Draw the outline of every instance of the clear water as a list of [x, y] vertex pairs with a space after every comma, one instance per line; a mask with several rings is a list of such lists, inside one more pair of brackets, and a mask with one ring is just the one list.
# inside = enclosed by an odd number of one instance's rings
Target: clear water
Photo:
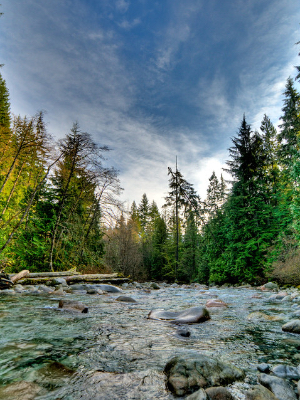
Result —
[[[259, 291], [252, 289], [213, 289], [206, 291], [184, 287], [166, 287], [149, 293], [139, 289], [124, 290], [125, 295], [133, 297], [138, 303], [124, 303], [116, 301], [117, 293], [102, 295], [66, 295], [67, 299], [79, 300], [89, 307], [89, 314], [81, 314], [57, 309], [59, 298], [48, 295], [0, 295], [0, 400], [1, 387], [23, 381], [36, 383], [42, 390], [33, 398], [73, 400], [82, 399], [173, 399], [172, 395], [165, 390], [163, 369], [167, 361], [175, 355], [186, 355], [200, 352], [234, 364], [246, 370], [248, 382], [255, 383], [258, 363], [265, 362], [273, 364], [283, 363], [291, 365], [299, 365], [300, 336], [282, 332], [281, 326], [292, 317], [292, 302], [271, 302], [267, 300], [271, 293], [263, 293], [261, 299], [251, 297]], [[191, 334], [187, 339], [177, 335], [177, 327], [167, 322], [150, 320], [146, 318], [151, 309], [182, 310], [194, 306], [205, 305], [207, 299], [217, 296], [228, 304], [228, 308], [210, 309], [211, 319], [205, 323], [186, 326]], [[248, 314], [259, 311], [282, 320], [248, 320]]]

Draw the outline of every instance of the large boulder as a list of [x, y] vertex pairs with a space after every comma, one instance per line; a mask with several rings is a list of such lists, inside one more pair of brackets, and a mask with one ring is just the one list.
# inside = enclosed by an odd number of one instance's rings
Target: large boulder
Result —
[[276, 376], [284, 379], [297, 380], [299, 380], [300, 378], [299, 369], [296, 367], [281, 364], [276, 366], [275, 366], [272, 371]]
[[289, 383], [289, 382], [284, 379], [274, 376], [265, 374], [261, 374], [258, 378], [259, 382], [260, 383], [268, 389], [275, 395], [278, 400], [297, 400], [297, 397], [292, 387]]
[[168, 387], [175, 395], [180, 396], [193, 392], [201, 388], [226, 385], [238, 380], [243, 379], [245, 375], [242, 370], [230, 364], [223, 363], [219, 360], [200, 354], [196, 356], [189, 358], [176, 357], [170, 360], [166, 365], [164, 371], [167, 377], [167, 383]]
[[172, 323], [183, 324], [198, 323], [206, 321], [210, 319], [210, 315], [206, 308], [202, 307], [194, 307], [178, 312], [167, 311], [163, 310], [152, 310], [148, 315], [148, 319], [162, 320], [166, 320], [172, 322]]
[[115, 293], [122, 292], [122, 290], [121, 289], [117, 287], [112, 285], [102, 284], [98, 284], [97, 287], [102, 290], [108, 292]]
[[212, 387], [205, 390], [210, 400], [235, 400], [233, 396], [231, 394], [226, 388], [222, 387]]

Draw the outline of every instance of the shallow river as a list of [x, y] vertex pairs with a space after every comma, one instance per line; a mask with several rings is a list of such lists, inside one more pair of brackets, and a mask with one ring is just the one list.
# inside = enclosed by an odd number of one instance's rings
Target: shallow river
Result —
[[[211, 289], [207, 291], [192, 288], [167, 286], [147, 293], [142, 289], [126, 289], [123, 294], [134, 298], [138, 303], [122, 303], [115, 300], [120, 294], [115, 292], [104, 295], [81, 295], [69, 294], [64, 298], [78, 300], [89, 306], [89, 314], [81, 314], [57, 309], [59, 298], [48, 295], [0, 295], [0, 386], [23, 381], [32, 382], [43, 389], [33, 398], [40, 399], [86, 400], [103, 399], [171, 399], [175, 398], [165, 389], [163, 369], [167, 361], [175, 355], [186, 355], [200, 352], [234, 364], [247, 372], [246, 382], [256, 384], [257, 363], [267, 362], [271, 364], [286, 363], [290, 365], [299, 365], [300, 336], [282, 332], [281, 326], [291, 318], [293, 302], [268, 302], [270, 294], [247, 288]], [[148, 320], [147, 315], [153, 309], [162, 309], [176, 311], [205, 304], [208, 299], [216, 296], [228, 304], [228, 308], [210, 309], [211, 319], [204, 323], [185, 326], [190, 332], [190, 337], [185, 338], [178, 335], [176, 326], [167, 322]], [[248, 315], [256, 310], [275, 317], [279, 320], [248, 320]], [[262, 298], [252, 298], [257, 293], [262, 294]]]

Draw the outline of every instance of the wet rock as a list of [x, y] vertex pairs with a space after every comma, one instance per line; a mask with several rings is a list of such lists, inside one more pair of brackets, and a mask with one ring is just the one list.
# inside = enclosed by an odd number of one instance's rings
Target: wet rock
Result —
[[290, 321], [282, 326], [282, 330], [286, 332], [297, 333], [299, 334], [300, 332], [300, 319], [294, 319]]
[[202, 307], [192, 307], [184, 311], [178, 312], [167, 311], [161, 310], [152, 310], [148, 315], [148, 319], [162, 320], [166, 320], [175, 323], [181, 324], [198, 323], [206, 321], [210, 319], [209, 313], [206, 308]]
[[157, 283], [153, 282], [153, 284], [152, 282], [150, 286], [152, 289], [159, 290], [160, 288], [160, 287]]
[[227, 307], [227, 304], [223, 301], [219, 299], [209, 299], [208, 301], [207, 299], [206, 306], [207, 308], [212, 307]]
[[88, 313], [88, 307], [78, 301], [68, 300], [60, 300], [59, 303], [59, 308], [65, 309], [82, 313]]
[[178, 336], [185, 337], [190, 337], [191, 334], [189, 330], [181, 328], [179, 329], [178, 329], [176, 333], [177, 333]]
[[258, 371], [262, 372], [263, 373], [269, 373], [270, 371], [270, 365], [265, 363], [262, 363], [258, 365], [257, 366]]
[[245, 400], [278, 400], [278, 398], [269, 390], [265, 387], [261, 385], [257, 385], [255, 386], [246, 392], [245, 396]]
[[68, 286], [67, 282], [65, 281], [67, 280], [61, 277], [56, 277], [52, 279], [50, 283], [51, 286], [55, 286], [59, 285]]
[[260, 383], [272, 392], [278, 399], [279, 400], [297, 400], [297, 398], [293, 389], [291, 385], [285, 380], [281, 378], [275, 376], [263, 374], [262, 374], [258, 376], [259, 383]]
[[199, 389], [199, 390], [192, 394], [186, 397], [185, 400], [208, 400], [207, 394], [206, 393], [204, 389]]
[[30, 382], [20, 381], [22, 382], [16, 382], [0, 388], [0, 399], [11, 400], [34, 400], [38, 394], [42, 393], [42, 388], [34, 383]]
[[136, 300], [135, 300], [132, 298], [128, 296], [118, 296], [120, 297], [116, 298], [116, 301], [124, 302], [133, 303], [137, 303]]
[[278, 377], [286, 379], [295, 380], [299, 380], [300, 378], [300, 376], [298, 368], [286, 365], [276, 365], [272, 370], [273, 373]]
[[212, 387], [205, 390], [210, 400], [235, 400], [233, 396], [231, 394], [226, 388], [222, 387]]
[[66, 383], [66, 381], [70, 379], [73, 375], [76, 372], [60, 363], [56, 361], [44, 366], [37, 371], [36, 381], [44, 386], [57, 387], [61, 386]]
[[117, 287], [112, 285], [100, 284], [96, 286], [98, 287], [98, 288], [104, 291], [113, 293], [117, 293], [122, 291], [121, 289]]
[[175, 395], [180, 396], [191, 393], [200, 388], [215, 386], [226, 385], [235, 381], [243, 379], [245, 375], [242, 370], [232, 365], [223, 363], [219, 360], [200, 354], [196, 356], [187, 358], [176, 357], [170, 360], [166, 365], [164, 371], [167, 377], [167, 383], [168, 387]]

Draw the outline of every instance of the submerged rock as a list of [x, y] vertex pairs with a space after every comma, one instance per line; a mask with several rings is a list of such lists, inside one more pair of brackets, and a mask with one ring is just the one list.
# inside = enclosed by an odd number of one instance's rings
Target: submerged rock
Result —
[[202, 307], [192, 307], [184, 311], [178, 312], [167, 311], [161, 310], [152, 310], [148, 315], [148, 319], [161, 320], [165, 320], [169, 321], [173, 323], [184, 324], [194, 323], [198, 323], [206, 321], [210, 319], [210, 315], [206, 308]]
[[167, 377], [167, 383], [168, 387], [175, 395], [180, 396], [193, 392], [198, 389], [213, 386], [227, 385], [237, 380], [243, 379], [245, 375], [242, 370], [232, 365], [224, 363], [216, 359], [200, 354], [196, 356], [188, 358], [176, 357], [170, 360], [166, 365], [164, 371]]
[[136, 300], [135, 300], [132, 298], [128, 296], [118, 296], [120, 297], [116, 298], [116, 301], [125, 302], [133, 303], [137, 303]]

